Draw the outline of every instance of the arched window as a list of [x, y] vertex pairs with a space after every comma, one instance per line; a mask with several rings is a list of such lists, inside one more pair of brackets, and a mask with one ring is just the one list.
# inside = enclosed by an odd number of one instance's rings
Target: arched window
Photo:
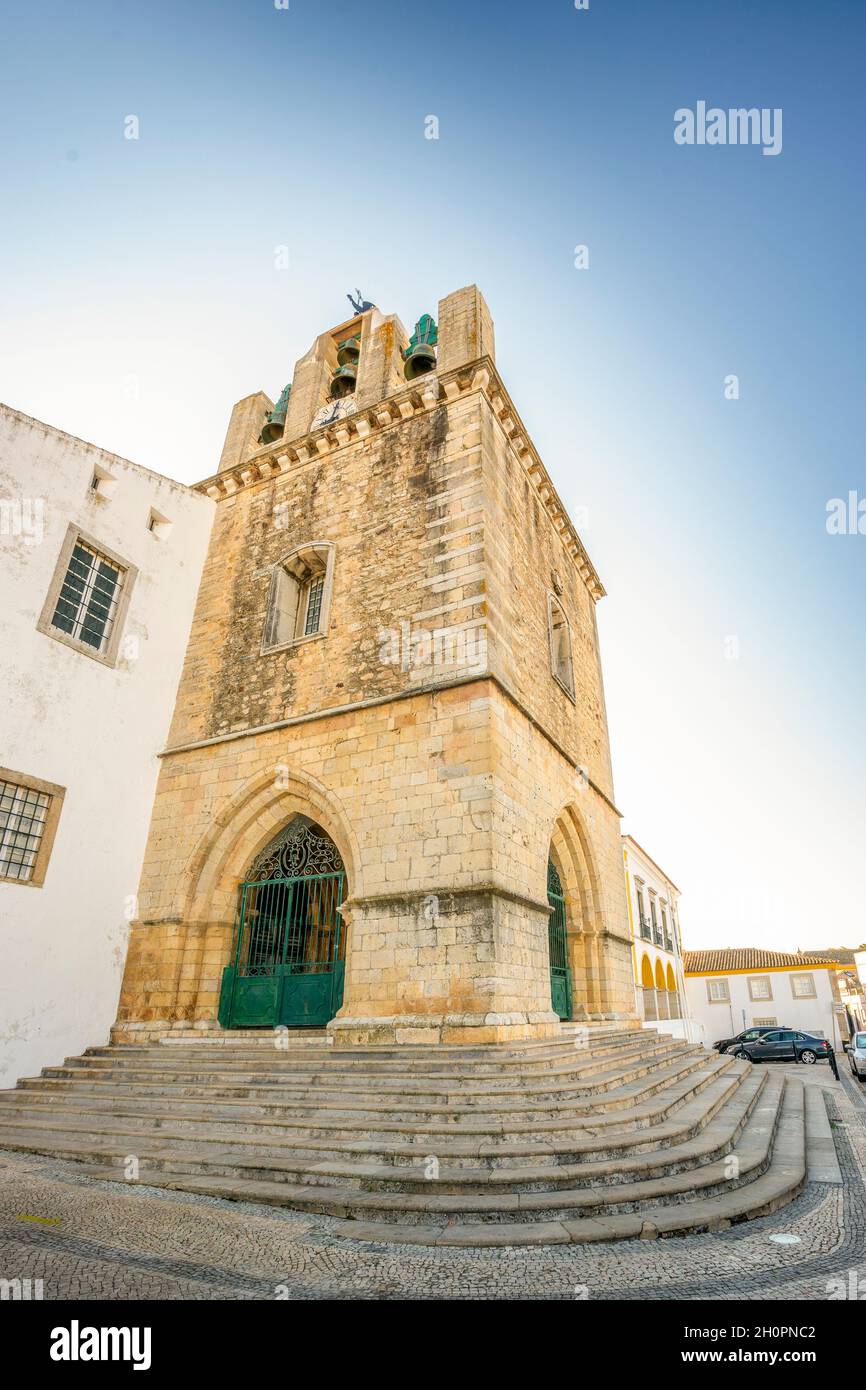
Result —
[[264, 630], [262, 647], [264, 651], [290, 646], [306, 639], [326, 635], [333, 575], [334, 548], [330, 543], [320, 542], [299, 548], [273, 566]]
[[553, 594], [548, 594], [548, 616], [551, 671], [554, 677], [570, 697], [574, 700], [574, 680], [570, 628], [562, 606]]

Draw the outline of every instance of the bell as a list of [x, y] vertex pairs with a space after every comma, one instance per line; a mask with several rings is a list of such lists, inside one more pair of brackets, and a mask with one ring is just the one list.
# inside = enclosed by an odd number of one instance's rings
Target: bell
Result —
[[347, 363], [338, 367], [331, 382], [331, 398], [336, 399], [346, 396], [354, 392], [357, 378], [357, 363]]
[[347, 340], [340, 344], [337, 354], [337, 361], [340, 366], [351, 365], [358, 365], [360, 354], [360, 340], [359, 335]]
[[258, 440], [260, 444], [266, 445], [275, 442], [281, 438], [284, 432], [289, 398], [291, 391], [291, 384], [287, 384], [284, 388], [279, 399], [276, 404], [273, 411], [269, 413]]
[[416, 322], [414, 334], [410, 337], [409, 346], [402, 354], [405, 363], [404, 374], [407, 380], [411, 381], [436, 369], [436, 356], [434, 347], [438, 340], [437, 324], [429, 314], [425, 314]]
[[420, 343], [410, 350], [405, 360], [404, 373], [406, 379], [411, 381], [422, 375], [435, 370], [436, 364], [436, 353], [428, 343]]

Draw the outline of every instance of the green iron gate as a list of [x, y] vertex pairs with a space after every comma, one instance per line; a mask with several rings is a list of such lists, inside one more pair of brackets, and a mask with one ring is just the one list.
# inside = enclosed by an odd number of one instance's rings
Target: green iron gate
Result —
[[568, 963], [567, 924], [564, 895], [560, 878], [553, 862], [549, 859], [547, 877], [548, 902], [551, 910], [548, 929], [549, 957], [552, 1007], [561, 1020], [571, 1018], [572, 992], [571, 972]]
[[338, 850], [323, 830], [299, 816], [258, 857], [241, 887], [236, 947], [233, 963], [224, 969], [218, 1021], [225, 1027], [322, 1026], [332, 1018], [342, 1004], [346, 937], [338, 910], [345, 893], [345, 872]]

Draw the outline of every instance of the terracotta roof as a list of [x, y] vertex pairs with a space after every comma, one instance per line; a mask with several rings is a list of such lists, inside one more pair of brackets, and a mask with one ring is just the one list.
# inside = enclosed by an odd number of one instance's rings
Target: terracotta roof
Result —
[[833, 963], [833, 958], [828, 954], [784, 953], [748, 947], [683, 952], [683, 965], [686, 974], [722, 973], [740, 970], [754, 970], [812, 965], [823, 966]]

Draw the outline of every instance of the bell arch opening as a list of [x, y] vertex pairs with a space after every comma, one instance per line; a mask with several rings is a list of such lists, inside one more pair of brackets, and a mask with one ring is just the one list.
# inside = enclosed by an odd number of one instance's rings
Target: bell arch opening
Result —
[[342, 1004], [346, 950], [346, 931], [340, 910], [346, 896], [346, 869], [338, 847], [323, 828], [306, 815], [296, 814], [252, 860], [238, 889], [238, 906], [233, 955], [223, 974], [218, 1020], [225, 1027], [323, 1027], [335, 1014]]

